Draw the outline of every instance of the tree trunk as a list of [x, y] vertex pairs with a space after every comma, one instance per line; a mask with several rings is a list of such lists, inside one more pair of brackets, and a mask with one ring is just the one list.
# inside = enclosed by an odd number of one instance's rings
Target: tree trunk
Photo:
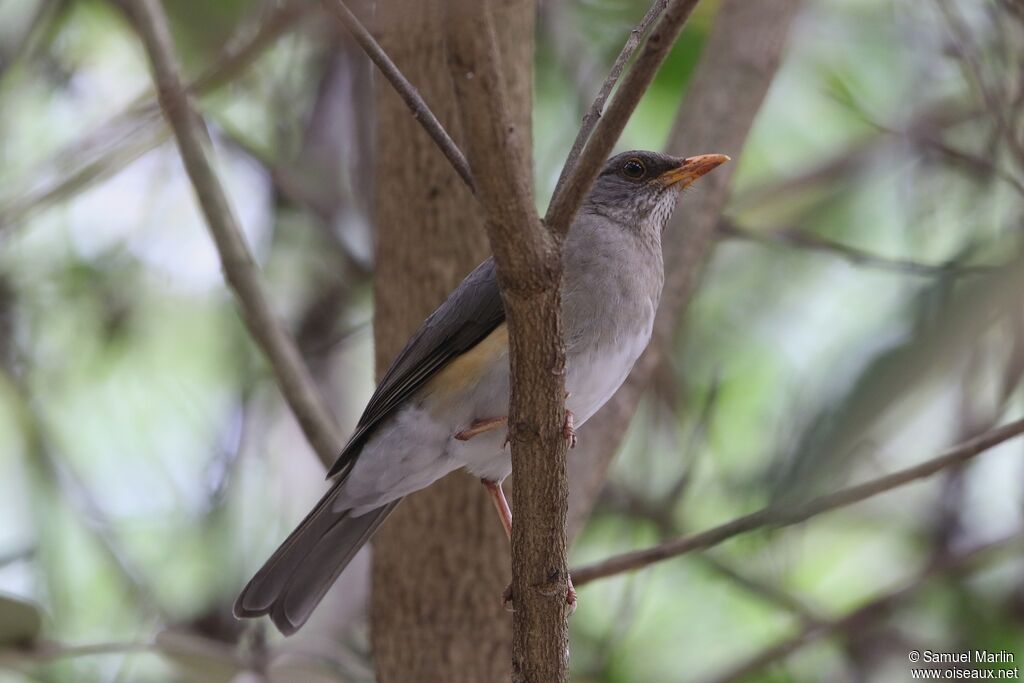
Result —
[[[509, 678], [511, 652], [511, 617], [501, 607], [501, 593], [510, 579], [508, 542], [481, 483], [460, 471], [407, 498], [375, 538], [371, 609], [371, 636], [380, 683], [418, 681], [495, 681]], [[414, 330], [468, 272], [487, 256], [487, 244], [477, 203], [389, 85], [380, 78], [376, 84], [377, 150], [375, 204], [377, 243], [375, 275], [375, 337], [378, 374], [386, 368]], [[421, 94], [458, 144], [462, 141], [456, 98], [447, 64], [445, 0], [399, 1], [381, 1], [375, 22], [380, 43]], [[534, 13], [532, 0], [513, 0], [496, 9], [506, 77], [512, 96], [511, 120], [523, 130], [530, 131]]]

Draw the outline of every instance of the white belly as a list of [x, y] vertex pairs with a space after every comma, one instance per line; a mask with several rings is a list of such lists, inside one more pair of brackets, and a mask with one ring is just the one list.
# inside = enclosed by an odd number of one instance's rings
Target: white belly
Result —
[[566, 388], [570, 395], [567, 401], [567, 408], [573, 412], [576, 426], [582, 425], [610, 399], [623, 383], [650, 340], [652, 326], [648, 326], [637, 334], [619, 338], [616, 344], [601, 345], [581, 351], [569, 359]]
[[[512, 470], [505, 428], [498, 428], [463, 441], [454, 438], [454, 434], [472, 425], [475, 420], [507, 416], [508, 366], [504, 362], [494, 368], [490, 378], [458, 397], [447, 397], [444, 410], [435, 406], [429, 409], [408, 405], [387, 421], [368, 441], [336, 503], [341, 508], [352, 508], [357, 515], [426, 486], [462, 465], [474, 476], [501, 482]], [[650, 340], [654, 315], [654, 303], [650, 301], [644, 323], [632, 334], [607, 334], [595, 342], [570, 348], [567, 352], [566, 389], [570, 394], [565, 406], [573, 413], [575, 427], [580, 427], [619, 389]]]

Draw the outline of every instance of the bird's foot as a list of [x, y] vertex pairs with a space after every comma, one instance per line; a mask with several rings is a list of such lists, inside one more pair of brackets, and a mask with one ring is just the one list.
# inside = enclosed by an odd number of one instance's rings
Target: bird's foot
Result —
[[454, 436], [455, 439], [462, 441], [467, 441], [479, 435], [498, 428], [507, 425], [507, 417], [495, 417], [475, 420], [467, 429], [457, 432]]
[[514, 612], [515, 610], [513, 598], [512, 584], [510, 583], [505, 588], [502, 595], [502, 605], [505, 610], [509, 612]]
[[569, 616], [573, 615], [577, 608], [577, 595], [572, 581], [571, 576], [567, 576], [568, 586], [567, 584], [566, 605]]
[[[568, 615], [571, 616], [575, 613], [578, 604], [577, 595], [570, 576], [568, 579], [568, 584], [566, 594], [566, 607]], [[502, 605], [505, 610], [511, 612], [515, 611], [512, 586], [510, 582], [503, 592], [502, 597]]]
[[578, 440], [574, 426], [574, 415], [572, 411], [566, 410], [565, 420], [562, 431], [570, 449], [574, 449], [577, 444]]

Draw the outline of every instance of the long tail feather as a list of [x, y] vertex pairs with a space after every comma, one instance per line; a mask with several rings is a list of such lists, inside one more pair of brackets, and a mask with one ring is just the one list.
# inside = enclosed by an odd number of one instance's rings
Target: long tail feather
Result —
[[362, 515], [352, 516], [348, 510], [336, 511], [331, 508], [338, 490], [338, 484], [328, 492], [243, 589], [234, 606], [234, 615], [239, 618], [267, 615], [284, 635], [291, 635], [303, 625], [338, 576], [400, 501], [394, 501]]

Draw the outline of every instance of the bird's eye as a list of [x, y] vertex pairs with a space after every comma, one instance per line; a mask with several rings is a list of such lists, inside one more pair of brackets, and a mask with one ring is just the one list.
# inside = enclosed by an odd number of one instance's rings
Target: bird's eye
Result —
[[638, 180], [645, 176], [646, 170], [644, 164], [638, 159], [633, 158], [626, 161], [622, 167], [622, 174], [627, 178], [634, 180]]

